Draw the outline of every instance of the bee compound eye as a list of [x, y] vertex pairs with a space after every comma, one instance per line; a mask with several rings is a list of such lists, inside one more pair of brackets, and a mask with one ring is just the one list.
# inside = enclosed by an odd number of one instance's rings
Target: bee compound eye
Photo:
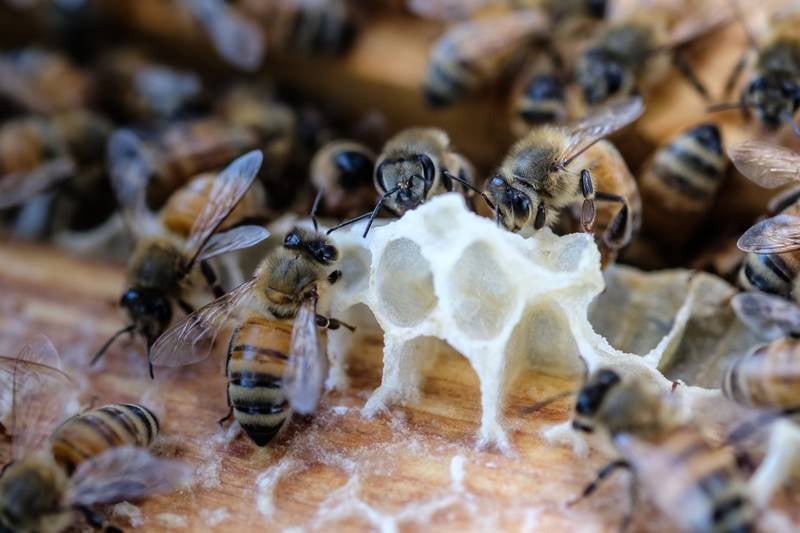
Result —
[[423, 177], [426, 184], [431, 184], [434, 178], [436, 170], [433, 162], [430, 157], [424, 154], [419, 154], [418, 159], [422, 167], [424, 172]]
[[287, 234], [284, 240], [284, 246], [288, 248], [298, 248], [301, 244], [301, 239], [300, 235], [295, 230]]

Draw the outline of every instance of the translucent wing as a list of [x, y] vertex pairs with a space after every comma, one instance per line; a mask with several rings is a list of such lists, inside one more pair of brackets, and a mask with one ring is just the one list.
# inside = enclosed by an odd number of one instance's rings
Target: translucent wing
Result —
[[184, 0], [184, 3], [208, 34], [215, 48], [222, 58], [233, 65], [244, 70], [256, 70], [262, 62], [266, 48], [265, 40], [260, 28], [234, 8], [226, 4], [225, 0]]
[[173, 460], [157, 458], [149, 453], [146, 449], [132, 446], [124, 446], [112, 448], [81, 463], [71, 477], [63, 502], [65, 507], [86, 506], [96, 504], [113, 503], [140, 498], [170, 491], [190, 483], [192, 479], [192, 469], [188, 464]]
[[597, 109], [590, 115], [570, 127], [567, 144], [563, 157], [564, 162], [568, 163], [584, 151], [603, 138], [633, 122], [644, 112], [644, 106], [641, 97], [636, 96], [620, 102], [613, 103]]
[[150, 359], [154, 366], [178, 367], [199, 362], [207, 358], [221, 329], [234, 317], [243, 314], [250, 306], [252, 292], [257, 278], [252, 278], [226, 294], [186, 317], [163, 334], [151, 348]]
[[233, 228], [229, 230], [215, 234], [211, 237], [203, 247], [199, 255], [199, 260], [205, 260], [226, 253], [241, 249], [250, 247], [266, 239], [271, 233], [261, 226], [251, 225], [246, 225]]
[[744, 251], [765, 254], [790, 252], [800, 249], [800, 217], [785, 214], [781, 214], [761, 221], [750, 228], [738, 239], [737, 246]]
[[0, 209], [8, 208], [25, 202], [34, 196], [45, 191], [48, 187], [75, 175], [76, 169], [74, 161], [68, 157], [62, 157], [41, 164], [36, 168], [29, 171], [12, 173], [0, 176]]
[[9, 405], [10, 413], [9, 430], [13, 438], [12, 445], [12, 458], [16, 460], [40, 447], [55, 427], [64, 417], [70, 394], [74, 392], [73, 383], [63, 371], [60, 356], [50, 341], [42, 335], [37, 335], [24, 346], [15, 357], [0, 357], [0, 393], [3, 397], [3, 405]]
[[149, 211], [146, 204], [146, 192], [149, 180], [153, 172], [153, 168], [146, 148], [139, 137], [133, 131], [126, 129], [121, 129], [114, 132], [109, 139], [107, 150], [107, 158], [112, 187], [122, 212], [123, 217], [130, 232], [135, 236], [140, 236], [143, 228], [149, 226], [152, 215]]
[[760, 141], [751, 140], [737, 144], [729, 148], [728, 155], [738, 170], [745, 176], [755, 183], [766, 188], [774, 188], [795, 181], [800, 181], [800, 154], [792, 150], [776, 145]]
[[217, 176], [206, 203], [194, 223], [186, 242], [185, 253], [189, 266], [193, 264], [198, 254], [211, 236], [239, 202], [251, 185], [261, 165], [263, 157], [260, 150], [254, 150], [236, 159]]
[[317, 297], [313, 296], [306, 299], [298, 311], [293, 327], [289, 355], [286, 369], [283, 376], [283, 387], [293, 411], [302, 414], [309, 414], [314, 412], [322, 395], [324, 384], [328, 371], [328, 362], [327, 357], [320, 343], [316, 321], [316, 307]]
[[780, 297], [759, 292], [746, 292], [735, 295], [731, 301], [731, 305], [740, 320], [752, 330], [768, 336], [776, 337], [788, 333], [800, 331], [800, 308], [792, 302]]

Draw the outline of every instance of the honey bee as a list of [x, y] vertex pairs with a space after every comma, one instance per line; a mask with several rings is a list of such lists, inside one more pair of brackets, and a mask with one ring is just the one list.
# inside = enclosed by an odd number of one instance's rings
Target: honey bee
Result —
[[677, 2], [671, 6], [667, 4], [640, 9], [608, 26], [602, 35], [579, 56], [574, 68], [574, 79], [580, 87], [585, 101], [591, 106], [605, 103], [613, 98], [629, 96], [660, 81], [666, 73], [670, 61], [700, 95], [707, 99], [709, 94], [678, 49], [717, 28], [729, 19], [729, 14], [717, 9], [712, 12], [710, 7], [703, 12], [683, 1]]
[[[736, 245], [743, 251], [748, 252], [739, 274], [738, 282], [744, 289], [766, 292], [788, 298], [793, 297], [793, 283], [800, 269], [800, 201], [800, 187], [795, 187], [771, 202], [771, 211], [780, 213], [756, 224], [743, 234]], [[763, 187], [772, 188], [789, 183], [800, 181], [800, 154], [785, 148], [759, 141], [746, 141], [729, 148], [729, 157], [739, 171], [755, 183]]]
[[6, 531], [57, 533], [69, 527], [80, 512], [91, 526], [106, 531], [119, 531], [90, 508], [94, 505], [119, 502], [167, 492], [189, 481], [191, 475], [188, 466], [176, 461], [157, 458], [148, 451], [159, 431], [159, 421], [148, 408], [134, 404], [111, 404], [76, 415], [55, 427], [62, 417], [73, 387], [70, 378], [61, 371], [59, 355], [46, 338], [41, 337], [25, 347], [15, 358], [0, 357], [0, 381], [10, 384], [13, 409], [9, 430], [12, 436], [11, 461], [0, 472], [0, 529]]
[[494, 205], [497, 221], [512, 232], [537, 230], [555, 223], [559, 210], [571, 204], [582, 201], [580, 220], [584, 230], [589, 231], [595, 219], [595, 201], [615, 202], [621, 207], [606, 230], [604, 241], [615, 250], [627, 243], [633, 230], [628, 196], [633, 187], [624, 191], [599, 191], [595, 174], [614, 176], [617, 172], [606, 172], [601, 168], [592, 169], [600, 160], [581, 156], [602, 138], [636, 120], [643, 110], [642, 98], [634, 97], [619, 103], [610, 105], [570, 127], [544, 126], [535, 129], [513, 146], [500, 167], [486, 185], [485, 194]]
[[[204, 117], [195, 119], [172, 122], [161, 127], [137, 140], [127, 144], [124, 161], [135, 161], [140, 171], [148, 173], [149, 193], [155, 200], [163, 202], [171, 193], [197, 175], [205, 172], [218, 170], [233, 159], [247, 152], [259, 148], [259, 139], [256, 132], [215, 117]], [[123, 130], [125, 138], [131, 139], [132, 134], [127, 130]], [[113, 174], [115, 162], [113, 159], [110, 163]]]
[[679, 247], [689, 238], [710, 209], [724, 177], [727, 162], [719, 129], [716, 125], [709, 123], [696, 126], [682, 133], [658, 149], [645, 165], [639, 181], [639, 186], [646, 209], [644, 213], [646, 230], [657, 236], [662, 241]]
[[112, 184], [129, 230], [137, 242], [128, 267], [128, 287], [123, 293], [120, 304], [126, 311], [131, 323], [113, 335], [96, 354], [92, 362], [94, 364], [118, 336], [126, 332], [138, 332], [145, 340], [148, 352], [155, 341], [167, 328], [172, 320], [172, 302], [188, 314], [194, 311], [191, 305], [184, 299], [190, 288], [197, 285], [197, 274], [201, 274], [217, 297], [223, 292], [216, 284], [216, 276], [207, 261], [215, 256], [254, 245], [268, 236], [268, 232], [260, 226], [241, 226], [216, 234], [219, 227], [234, 209], [250, 187], [262, 162], [262, 154], [258, 151], [249, 152], [235, 160], [218, 175], [208, 196], [209, 200], [203, 207], [186, 238], [168, 232], [154, 220], [145, 203], [146, 175], [138, 165], [140, 161], [127, 159], [129, 145], [136, 140], [123, 131], [117, 133], [110, 143], [109, 158], [112, 162]]
[[266, 51], [266, 42], [261, 28], [253, 21], [251, 17], [242, 12], [238, 4], [234, 5], [224, 0], [181, 0], [181, 3], [208, 36], [214, 48], [221, 58], [233, 66], [246, 71], [256, 71], [262, 62]]
[[338, 259], [338, 250], [324, 235], [296, 228], [285, 237], [283, 245], [273, 250], [262, 262], [251, 279], [225, 295], [190, 315], [159, 338], [151, 352], [151, 364], [158, 366], [180, 366], [198, 362], [208, 357], [218, 333], [231, 321], [235, 327], [228, 345], [226, 367], [229, 414], [219, 422], [234, 417], [257, 446], [263, 446], [270, 442], [286, 424], [292, 412], [308, 414], [314, 411], [321, 396], [328, 367], [327, 357], [320, 343], [317, 328], [337, 329], [341, 327], [353, 328], [337, 320], [316, 314], [319, 285], [336, 283], [342, 273], [333, 269]]
[[0, 55], [0, 97], [6, 100], [22, 111], [47, 115], [85, 108], [90, 102], [93, 86], [92, 78], [76, 66], [64, 55], [39, 48], [29, 47]]
[[568, 108], [565, 83], [562, 76], [551, 63], [538, 59], [527, 67], [514, 85], [510, 99], [510, 119], [512, 133], [518, 138], [524, 136], [533, 128], [543, 124], [552, 123], [563, 124], [568, 118]]
[[80, 111], [56, 114], [51, 118], [28, 116], [7, 121], [0, 128], [0, 209], [21, 204], [59, 182], [74, 176], [80, 167], [101, 161], [107, 135], [111, 125], [103, 118], [93, 113]]
[[448, 136], [444, 131], [432, 128], [409, 128], [398, 133], [386, 142], [376, 162], [374, 174], [374, 185], [381, 196], [372, 211], [343, 222], [330, 229], [328, 233], [361, 220], [369, 219], [364, 232], [365, 238], [375, 218], [384, 206], [395, 216], [401, 216], [406, 212], [419, 206], [432, 196], [456, 190], [473, 191], [483, 195], [474, 185], [474, 169], [466, 158], [452, 150]]
[[751, 110], [768, 129], [776, 129], [782, 124], [787, 124], [800, 136], [800, 129], [794, 120], [794, 114], [800, 106], [800, 28], [800, 9], [793, 3], [771, 16], [768, 30], [762, 43], [758, 43], [747, 27], [741, 8], [736, 0], [730, 0], [736, 9], [739, 20], [744, 27], [748, 37], [748, 48], [734, 67], [726, 83], [724, 94], [729, 96], [741, 74], [751, 59], [755, 57], [753, 73], [741, 92], [738, 103], [725, 103], [712, 106], [711, 110], [740, 109], [744, 114]]
[[338, 217], [347, 218], [362, 212], [365, 204], [374, 201], [373, 173], [375, 166], [376, 154], [366, 147], [358, 143], [350, 141], [333, 141], [321, 147], [313, 157], [310, 168], [311, 183], [319, 191], [323, 191], [322, 200], [325, 212]]
[[203, 94], [202, 84], [199, 76], [192, 72], [180, 70], [170, 66], [152, 61], [139, 50], [128, 48], [124, 48], [109, 53], [102, 59], [101, 82], [104, 95], [108, 95], [115, 110], [120, 110], [128, 118], [143, 120], [164, 119], [174, 117], [200, 101]]
[[738, 316], [749, 328], [762, 334], [781, 335], [777, 339], [765, 345], [758, 346], [732, 363], [725, 374], [722, 389], [727, 398], [745, 406], [766, 409], [774, 409], [785, 414], [796, 413], [800, 407], [800, 390], [793, 378], [800, 366], [800, 308], [794, 303], [783, 298], [759, 292], [738, 293], [730, 302]]
[[576, 430], [587, 432], [602, 430], [608, 434], [620, 458], [611, 462], [599, 471], [597, 477], [571, 505], [594, 493], [600, 483], [619, 468], [631, 471], [631, 506], [622, 523], [622, 531], [630, 524], [635, 509], [636, 495], [641, 488], [672, 521], [683, 530], [711, 532], [734, 531], [753, 531], [757, 514], [755, 505], [750, 500], [745, 477], [732, 450], [728, 447], [713, 446], [696, 427], [679, 423], [667, 399], [651, 384], [629, 376], [623, 376], [608, 367], [593, 372], [577, 397], [573, 425]]
[[321, 2], [317, 0], [242, 0], [237, 3], [238, 8], [263, 28], [270, 48], [277, 51], [310, 54], [336, 55], [346, 51], [350, 48], [358, 31], [358, 16], [347, 0], [329, 0]]

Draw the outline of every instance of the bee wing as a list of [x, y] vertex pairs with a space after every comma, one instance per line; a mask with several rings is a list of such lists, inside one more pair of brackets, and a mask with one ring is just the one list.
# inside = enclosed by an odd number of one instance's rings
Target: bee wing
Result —
[[268, 230], [260, 226], [253, 225], [237, 226], [227, 231], [214, 234], [203, 247], [199, 255], [199, 260], [203, 261], [219, 255], [241, 249], [250, 247], [266, 239], [271, 234]]
[[737, 246], [743, 251], [763, 254], [782, 253], [791, 252], [800, 249], [800, 217], [785, 214], [781, 214], [761, 221], [750, 228], [738, 239]]
[[54, 112], [53, 107], [48, 99], [43, 96], [39, 91], [34, 90], [30, 83], [25, 79], [24, 75], [20, 75], [18, 67], [11, 61], [5, 58], [0, 58], [0, 93], [12, 100], [17, 104], [32, 112], [44, 114], [49, 114]]
[[323, 391], [324, 384], [328, 371], [328, 361], [320, 342], [316, 321], [316, 297], [309, 297], [301, 305], [294, 322], [287, 365], [283, 376], [282, 385], [293, 411], [302, 414], [310, 414], [316, 409]]
[[145, 229], [151, 227], [153, 216], [146, 205], [146, 193], [149, 180], [154, 170], [145, 146], [139, 137], [132, 131], [128, 129], [119, 129], [112, 134], [109, 140], [107, 148], [107, 158], [111, 183], [122, 214], [130, 233], [139, 239]]
[[186, 242], [185, 249], [185, 256], [188, 262], [187, 266], [191, 266], [206, 243], [222, 222], [236, 206], [252, 184], [261, 165], [263, 157], [260, 150], [254, 150], [236, 159], [225, 168], [215, 179], [207, 201], [194, 223]]
[[71, 157], [60, 157], [41, 164], [33, 170], [21, 172], [16, 172], [0, 176], [0, 209], [8, 208], [25, 202], [31, 198], [43, 192], [49, 187], [74, 175], [77, 167]]
[[184, 318], [184, 319], [161, 335], [151, 349], [150, 356], [151, 363], [156, 366], [177, 367], [200, 362], [208, 357], [220, 331], [232, 317], [249, 308], [249, 302], [257, 278], [252, 278], [231, 291]]
[[18, 459], [33, 450], [37, 450], [48, 437], [54, 428], [63, 418], [70, 394], [74, 391], [73, 383], [62, 369], [61, 358], [52, 343], [45, 336], [37, 335], [24, 345], [15, 357], [0, 357], [0, 384], [2, 384], [3, 405], [10, 407], [10, 419], [8, 428], [13, 438], [11, 454], [13, 459]]
[[223, 0], [184, 0], [184, 4], [209, 35], [215, 49], [224, 60], [239, 68], [249, 71], [255, 70], [261, 65], [266, 49], [265, 40], [261, 28]]
[[590, 115], [571, 126], [568, 136], [567, 145], [562, 159], [568, 163], [598, 141], [616, 131], [635, 121], [644, 111], [643, 101], [641, 97], [635, 96], [622, 101], [610, 104], [599, 108]]
[[800, 181], [800, 154], [792, 150], [776, 145], [760, 141], [749, 140], [737, 144], [729, 148], [728, 155], [735, 166], [742, 174], [755, 183], [766, 188], [774, 188], [790, 182]]
[[95, 504], [116, 503], [167, 492], [192, 482], [192, 468], [187, 464], [179, 461], [155, 457], [144, 448], [128, 446], [110, 448], [96, 456], [82, 462], [71, 477], [62, 503], [65, 507], [88, 506]]
[[741, 321], [754, 331], [762, 333], [773, 332], [777, 335], [800, 331], [800, 308], [794, 303], [784, 298], [760, 292], [744, 292], [734, 296], [731, 301], [731, 306]]

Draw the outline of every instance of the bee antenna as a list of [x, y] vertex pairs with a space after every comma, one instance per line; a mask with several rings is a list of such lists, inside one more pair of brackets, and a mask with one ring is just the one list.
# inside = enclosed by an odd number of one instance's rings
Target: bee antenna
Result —
[[90, 366], [94, 366], [111, 345], [120, 335], [133, 331], [135, 328], [135, 324], [131, 324], [114, 333], [103, 345], [96, 354], [90, 362]]
[[494, 204], [483, 191], [480, 190], [472, 184], [465, 180], [452, 174], [447, 170], [443, 170], [443, 174], [452, 180], [461, 183], [465, 187], [470, 190], [480, 195], [484, 200], [491, 210], [495, 210], [495, 206]]
[[781, 112], [781, 119], [790, 126], [793, 132], [800, 138], [800, 127], [795, 121], [791, 113], [787, 111]]
[[724, 103], [720, 103], [711, 105], [706, 107], [706, 113], [712, 113], [730, 110], [733, 109], [743, 109], [749, 107], [740, 102], [728, 102]]
[[320, 187], [317, 193], [311, 209], [310, 215], [314, 228], [315, 232], [319, 231], [318, 227], [318, 223], [316, 218], [316, 214], [324, 191], [324, 187]]

